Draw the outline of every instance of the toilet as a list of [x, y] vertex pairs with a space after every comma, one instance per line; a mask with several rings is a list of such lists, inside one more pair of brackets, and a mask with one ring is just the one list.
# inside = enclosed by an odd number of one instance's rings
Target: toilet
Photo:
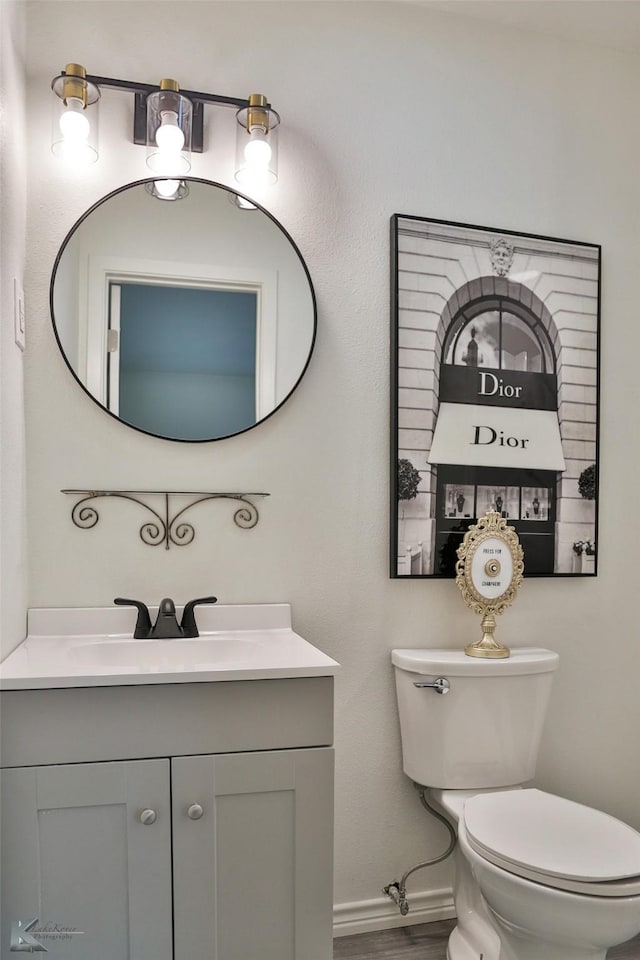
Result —
[[455, 852], [454, 900], [457, 922], [448, 943], [447, 960], [596, 960], [605, 960], [607, 949], [640, 933], [640, 834], [626, 824], [602, 812], [526, 785], [533, 777], [558, 654], [539, 648], [512, 649], [510, 658], [497, 660], [466, 657], [463, 651], [440, 649], [393, 649], [404, 771], [414, 782], [426, 787], [431, 803], [442, 810], [457, 829], [458, 841]]

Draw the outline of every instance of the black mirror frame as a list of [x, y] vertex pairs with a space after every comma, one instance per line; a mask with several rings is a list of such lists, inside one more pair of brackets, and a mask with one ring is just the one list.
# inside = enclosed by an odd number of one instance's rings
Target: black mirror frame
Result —
[[[219, 188], [229, 193], [229, 198], [238, 197], [252, 205], [270, 219], [290, 243], [299, 260], [309, 285], [313, 314], [313, 330], [307, 358], [297, 379], [285, 397], [267, 414], [253, 424], [239, 431], [221, 436], [198, 439], [174, 438], [151, 432], [128, 422], [106, 408], [87, 388], [77, 374], [68, 359], [57, 329], [54, 310], [54, 290], [56, 277], [60, 262], [66, 248], [75, 232], [91, 213], [110, 199], [126, 190], [151, 183], [158, 178], [146, 178], [126, 183], [103, 196], [84, 212], [68, 232], [59, 249], [55, 259], [51, 275], [49, 298], [50, 316], [54, 334], [58, 347], [68, 369], [85, 394], [106, 414], [125, 427], [158, 439], [176, 443], [198, 444], [216, 442], [240, 435], [256, 428], [269, 419], [287, 402], [297, 389], [309, 366], [315, 345], [317, 333], [317, 305], [315, 292], [308, 268], [297, 245], [289, 233], [277, 219], [264, 207], [255, 200], [224, 184], [204, 178], [186, 177], [187, 183], [199, 183]], [[251, 211], [247, 211], [247, 215], [251, 217]]]

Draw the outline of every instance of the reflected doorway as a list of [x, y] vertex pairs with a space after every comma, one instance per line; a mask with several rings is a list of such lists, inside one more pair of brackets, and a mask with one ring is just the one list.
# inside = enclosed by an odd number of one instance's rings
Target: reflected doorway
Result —
[[238, 433], [254, 425], [257, 419], [258, 294], [254, 291], [224, 288], [112, 281], [109, 285], [109, 309], [107, 403], [109, 410], [131, 425], [148, 432], [181, 440], [199, 440]]

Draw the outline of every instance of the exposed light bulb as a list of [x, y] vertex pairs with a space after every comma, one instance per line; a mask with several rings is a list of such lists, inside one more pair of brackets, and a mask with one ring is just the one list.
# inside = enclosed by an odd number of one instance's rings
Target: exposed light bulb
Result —
[[189, 99], [181, 95], [176, 81], [164, 78], [160, 83], [160, 89], [150, 94], [146, 100], [147, 128], [147, 153], [146, 164], [155, 175], [178, 180], [190, 171], [191, 132], [193, 105]]
[[251, 129], [248, 140], [245, 144], [242, 152], [243, 162], [236, 173], [236, 179], [250, 190], [260, 190], [266, 186], [269, 181], [269, 167], [272, 155], [272, 150], [263, 127], [256, 126]]
[[244, 148], [244, 156], [248, 166], [256, 171], [261, 170], [266, 170], [271, 159], [272, 151], [265, 132], [262, 127], [256, 126], [251, 129], [249, 139]]
[[66, 108], [60, 117], [59, 124], [60, 130], [66, 142], [82, 142], [87, 140], [90, 132], [90, 124], [84, 112], [84, 107], [82, 99], [69, 97]]
[[[147, 164], [154, 173], [171, 177], [175, 177], [188, 171], [190, 164], [185, 159], [182, 152], [185, 142], [185, 136], [178, 124], [178, 114], [173, 111], [161, 111], [161, 122], [155, 133], [155, 141], [157, 150], [147, 158]], [[174, 179], [174, 193], [178, 185], [178, 181]], [[165, 187], [168, 192], [169, 187]]]
[[178, 125], [178, 117], [176, 113], [172, 111], [163, 111], [161, 115], [161, 123], [156, 132], [156, 142], [159, 149], [163, 154], [172, 155], [180, 152], [184, 145], [185, 139], [184, 134]]
[[180, 186], [180, 180], [166, 179], [154, 181], [155, 190], [160, 197], [164, 199], [175, 199]]
[[60, 117], [58, 123], [62, 139], [58, 142], [57, 151], [59, 156], [63, 157], [66, 162], [76, 166], [83, 166], [95, 161], [98, 153], [89, 145], [90, 124], [85, 112], [82, 99], [69, 97], [64, 111]]
[[269, 105], [265, 96], [261, 94], [250, 94], [246, 105], [236, 112], [236, 153], [234, 174], [237, 182], [248, 188], [250, 195], [253, 190], [262, 191], [264, 187], [277, 182], [277, 162], [278, 152], [277, 129], [280, 119], [278, 115]]

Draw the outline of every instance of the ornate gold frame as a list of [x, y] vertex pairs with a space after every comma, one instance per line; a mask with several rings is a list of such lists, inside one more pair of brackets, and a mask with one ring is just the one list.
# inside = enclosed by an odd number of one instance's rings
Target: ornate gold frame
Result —
[[[483, 635], [481, 639], [465, 647], [465, 655], [486, 658], [505, 658], [510, 656], [510, 649], [495, 639], [496, 616], [503, 613], [514, 601], [523, 579], [524, 563], [524, 554], [516, 532], [498, 512], [491, 510], [470, 527], [457, 551], [456, 574], [456, 583], [467, 606], [483, 617], [481, 624]], [[494, 556], [506, 548], [510, 560], [511, 574], [503, 584], [499, 579], [505, 559]], [[474, 561], [481, 546], [488, 557], [480, 567], [483, 580], [476, 582], [481, 557]], [[482, 592], [483, 585], [492, 588], [487, 592]], [[495, 546], [488, 547], [488, 541], [495, 542]], [[496, 586], [501, 592], [494, 596]]]

